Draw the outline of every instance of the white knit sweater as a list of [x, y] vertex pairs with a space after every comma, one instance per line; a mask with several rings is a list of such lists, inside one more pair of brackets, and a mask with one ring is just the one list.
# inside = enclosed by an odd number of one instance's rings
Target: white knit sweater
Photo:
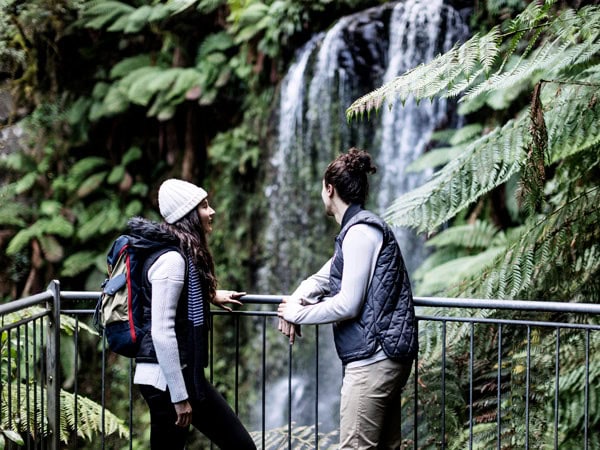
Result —
[[151, 332], [158, 363], [137, 363], [133, 383], [149, 385], [164, 391], [168, 386], [172, 403], [186, 400], [188, 396], [183, 377], [175, 331], [175, 317], [178, 303], [185, 279], [185, 261], [181, 254], [175, 251], [169, 251], [158, 258], [148, 271], [148, 278], [152, 286], [151, 307], [152, 323]]

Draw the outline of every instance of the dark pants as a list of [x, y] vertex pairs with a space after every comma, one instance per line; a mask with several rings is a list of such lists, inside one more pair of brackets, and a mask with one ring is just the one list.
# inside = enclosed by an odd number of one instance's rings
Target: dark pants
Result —
[[[226, 450], [255, 450], [256, 446], [249, 434], [223, 397], [210, 383], [206, 382], [206, 398], [201, 401], [191, 401], [192, 413], [192, 425], [206, 436], [221, 449]], [[189, 427], [183, 428], [175, 425], [176, 413], [173, 404], [171, 403], [169, 391], [162, 391], [147, 385], [139, 385], [140, 391], [149, 406], [151, 417], [151, 450], [181, 450], [185, 448], [185, 443], [188, 435]]]

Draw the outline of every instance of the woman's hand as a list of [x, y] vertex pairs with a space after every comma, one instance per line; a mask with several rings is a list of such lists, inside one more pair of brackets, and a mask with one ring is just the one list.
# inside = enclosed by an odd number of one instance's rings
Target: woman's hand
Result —
[[243, 305], [238, 299], [247, 294], [246, 292], [242, 292], [223, 290], [217, 290], [215, 296], [212, 301], [212, 304], [230, 312], [233, 310], [225, 304], [232, 304]]
[[192, 418], [192, 409], [191, 405], [188, 400], [185, 400], [180, 402], [174, 403], [174, 407], [177, 415], [177, 419], [176, 420], [175, 425], [181, 427], [187, 427], [191, 424]]

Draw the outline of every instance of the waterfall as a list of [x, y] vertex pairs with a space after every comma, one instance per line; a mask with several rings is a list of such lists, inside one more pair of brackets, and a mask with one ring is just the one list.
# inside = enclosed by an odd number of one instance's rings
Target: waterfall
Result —
[[[381, 215], [395, 198], [423, 183], [427, 173], [405, 174], [404, 168], [425, 151], [433, 131], [441, 127], [451, 126], [455, 121], [452, 104], [445, 100], [424, 101], [417, 105], [413, 100], [372, 115], [369, 120], [346, 122], [345, 110], [354, 100], [417, 65], [430, 60], [466, 37], [467, 29], [458, 12], [440, 0], [408, 0], [403, 2], [389, 3], [342, 18], [326, 32], [315, 36], [299, 50], [280, 87], [277, 111], [277, 137], [271, 149], [270, 174], [265, 192], [270, 206], [265, 233], [266, 262], [257, 275], [260, 292], [290, 293], [302, 279], [316, 271], [331, 256], [338, 225], [325, 215], [320, 195], [322, 175], [327, 165], [335, 156], [353, 146], [365, 149], [372, 154], [378, 167], [377, 173], [371, 177], [371, 196], [367, 207]], [[337, 428], [341, 366], [333, 347], [331, 335], [319, 339], [321, 356], [326, 362], [321, 378], [319, 419], [324, 430]], [[418, 266], [424, 255], [422, 241], [405, 230], [396, 229], [396, 233], [410, 273]], [[294, 421], [300, 424], [314, 421], [313, 411], [295, 404], [292, 415]], [[314, 369], [300, 368], [294, 375], [294, 386], [308, 386], [301, 377], [312, 378]], [[267, 427], [282, 426], [287, 415], [282, 410]], [[287, 383], [282, 392], [272, 387], [274, 398], [287, 397]]]
[[[377, 188], [376, 210], [382, 214], [400, 194], [411, 191], [424, 183], [425, 179], [431, 175], [431, 170], [417, 173], [404, 173], [405, 167], [423, 154], [430, 141], [432, 132], [437, 128], [451, 126], [454, 119], [449, 112], [448, 100], [437, 98], [432, 101], [423, 101], [418, 104], [411, 97], [404, 105], [396, 104], [390, 109], [386, 107], [382, 108], [380, 133], [381, 137], [377, 157], [377, 164], [381, 171], [379, 184]], [[458, 41], [463, 39], [467, 31], [458, 13], [450, 7], [444, 5], [442, 0], [431, 0], [427, 1], [408, 1], [397, 5], [394, 9], [391, 20], [389, 44], [389, 62], [383, 79], [384, 83], [390, 82], [396, 77], [421, 63], [432, 60], [436, 54], [448, 51]], [[397, 228], [394, 230], [410, 273], [416, 269], [425, 256], [423, 240], [410, 230]]]

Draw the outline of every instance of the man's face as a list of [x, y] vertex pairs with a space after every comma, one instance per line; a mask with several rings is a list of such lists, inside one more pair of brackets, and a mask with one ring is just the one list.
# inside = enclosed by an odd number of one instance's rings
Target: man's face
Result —
[[325, 209], [327, 215], [332, 216], [333, 214], [331, 207], [331, 202], [333, 190], [333, 186], [331, 185], [327, 185], [323, 179], [322, 183], [322, 187], [321, 196]]

